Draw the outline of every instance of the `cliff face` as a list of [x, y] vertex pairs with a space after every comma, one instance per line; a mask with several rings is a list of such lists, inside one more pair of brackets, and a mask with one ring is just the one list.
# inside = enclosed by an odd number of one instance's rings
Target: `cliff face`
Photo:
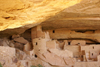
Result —
[[78, 0], [1, 0], [0, 3], [0, 51], [0, 64], [4, 67], [29, 67], [34, 65], [36, 66], [39, 64], [46, 67], [72, 67], [85, 67], [83, 66], [90, 67], [100, 67], [100, 60], [99, 62], [100, 56], [100, 8], [100, 1], [98, 0], [82, 0], [84, 1]]
[[43, 29], [49, 29], [53, 28], [51, 29], [61, 28], [65, 28], [73, 30], [73, 29], [76, 30], [95, 30], [100, 29], [99, 25], [100, 27], [100, 0], [91, 0], [93, 1], [89, 0], [84, 0], [82, 1], [81, 2], [81, 3], [75, 5], [68, 8], [67, 8], [60, 13], [53, 17], [42, 23]]
[[55, 15], [59, 12], [66, 8], [69, 8], [67, 7], [72, 6], [80, 2], [82, 0], [70, 0], [72, 1], [68, 0], [0, 0], [0, 31], [7, 29], [11, 29], [21, 27], [26, 27], [30, 28], [37, 25], [51, 17]]
[[99, 30], [100, 22], [100, 1], [98, 0], [80, 0], [49, 0], [13, 0], [1, 0], [0, 3], [0, 35], [2, 35], [2, 36], [6, 34], [7, 35], [20, 34], [24, 32], [26, 30], [33, 27], [39, 25], [37, 24], [41, 24], [44, 30], [49, 29], [66, 28], [72, 30]]

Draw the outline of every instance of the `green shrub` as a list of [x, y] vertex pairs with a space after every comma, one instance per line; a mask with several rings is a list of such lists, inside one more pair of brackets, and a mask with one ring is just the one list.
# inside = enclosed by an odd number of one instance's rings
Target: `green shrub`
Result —
[[42, 65], [38, 64], [38, 67], [44, 67]]
[[2, 67], [1, 63], [0, 62], [0, 67]]
[[33, 65], [30, 67], [44, 67], [42, 65], [38, 64], [37, 66], [33, 66]]
[[38, 67], [36, 66], [30, 66], [33, 67]]

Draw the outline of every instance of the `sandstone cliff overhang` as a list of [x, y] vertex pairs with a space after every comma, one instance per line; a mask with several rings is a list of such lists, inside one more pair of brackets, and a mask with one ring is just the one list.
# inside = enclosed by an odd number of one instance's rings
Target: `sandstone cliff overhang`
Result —
[[80, 2], [82, 0], [37, 0], [39, 1], [35, 0], [0, 0], [0, 31], [7, 29], [11, 29], [21, 27], [28, 27], [30, 28], [37, 25], [51, 17], [55, 15], [59, 12], [65, 9], [66, 8], [67, 8], [76, 4]]

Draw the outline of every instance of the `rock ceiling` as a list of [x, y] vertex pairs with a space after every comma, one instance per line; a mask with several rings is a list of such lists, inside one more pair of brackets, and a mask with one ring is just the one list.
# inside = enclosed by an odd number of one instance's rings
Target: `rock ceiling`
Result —
[[24, 32], [24, 31], [41, 23], [41, 24], [43, 27], [43, 29], [50, 29], [63, 28], [79, 30], [95, 30], [100, 29], [99, 27], [100, 25], [100, 0], [69, 0], [1, 0], [0, 3], [0, 31], [4, 31], [2, 32], [0, 32], [0, 35], [5, 34], [3, 33], [10, 34], [15, 34], [19, 33], [19, 34]]
[[80, 30], [95, 30], [100, 29], [100, 0], [85, 0], [81, 1], [81, 3], [77, 4], [66, 9], [60, 13], [53, 17], [42, 23], [43, 29], [48, 29], [63, 28], [71, 29]]
[[[80, 2], [82, 0], [0, 0], [0, 31], [7, 29], [11, 29], [25, 26], [28, 27], [32, 27], [37, 25], [38, 24], [39, 24], [49, 18], [53, 16], [59, 12], [70, 6], [72, 6]], [[29, 26], [26, 26], [27, 25]]]

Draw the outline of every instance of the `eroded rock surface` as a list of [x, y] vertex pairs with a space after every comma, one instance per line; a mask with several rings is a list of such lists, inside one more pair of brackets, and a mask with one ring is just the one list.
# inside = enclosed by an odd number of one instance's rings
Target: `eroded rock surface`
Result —
[[72, 6], [80, 2], [82, 0], [70, 0], [72, 1], [68, 0], [61, 0], [63, 1], [55, 0], [37, 0], [39, 1], [33, 0], [13, 0], [15, 1], [11, 0], [0, 0], [0, 31], [7, 29], [11, 29], [25, 26], [26, 27], [32, 28], [30, 27], [35, 26], [38, 24], [39, 24], [49, 18], [53, 16], [64, 9], [70, 7], [68, 6]]

